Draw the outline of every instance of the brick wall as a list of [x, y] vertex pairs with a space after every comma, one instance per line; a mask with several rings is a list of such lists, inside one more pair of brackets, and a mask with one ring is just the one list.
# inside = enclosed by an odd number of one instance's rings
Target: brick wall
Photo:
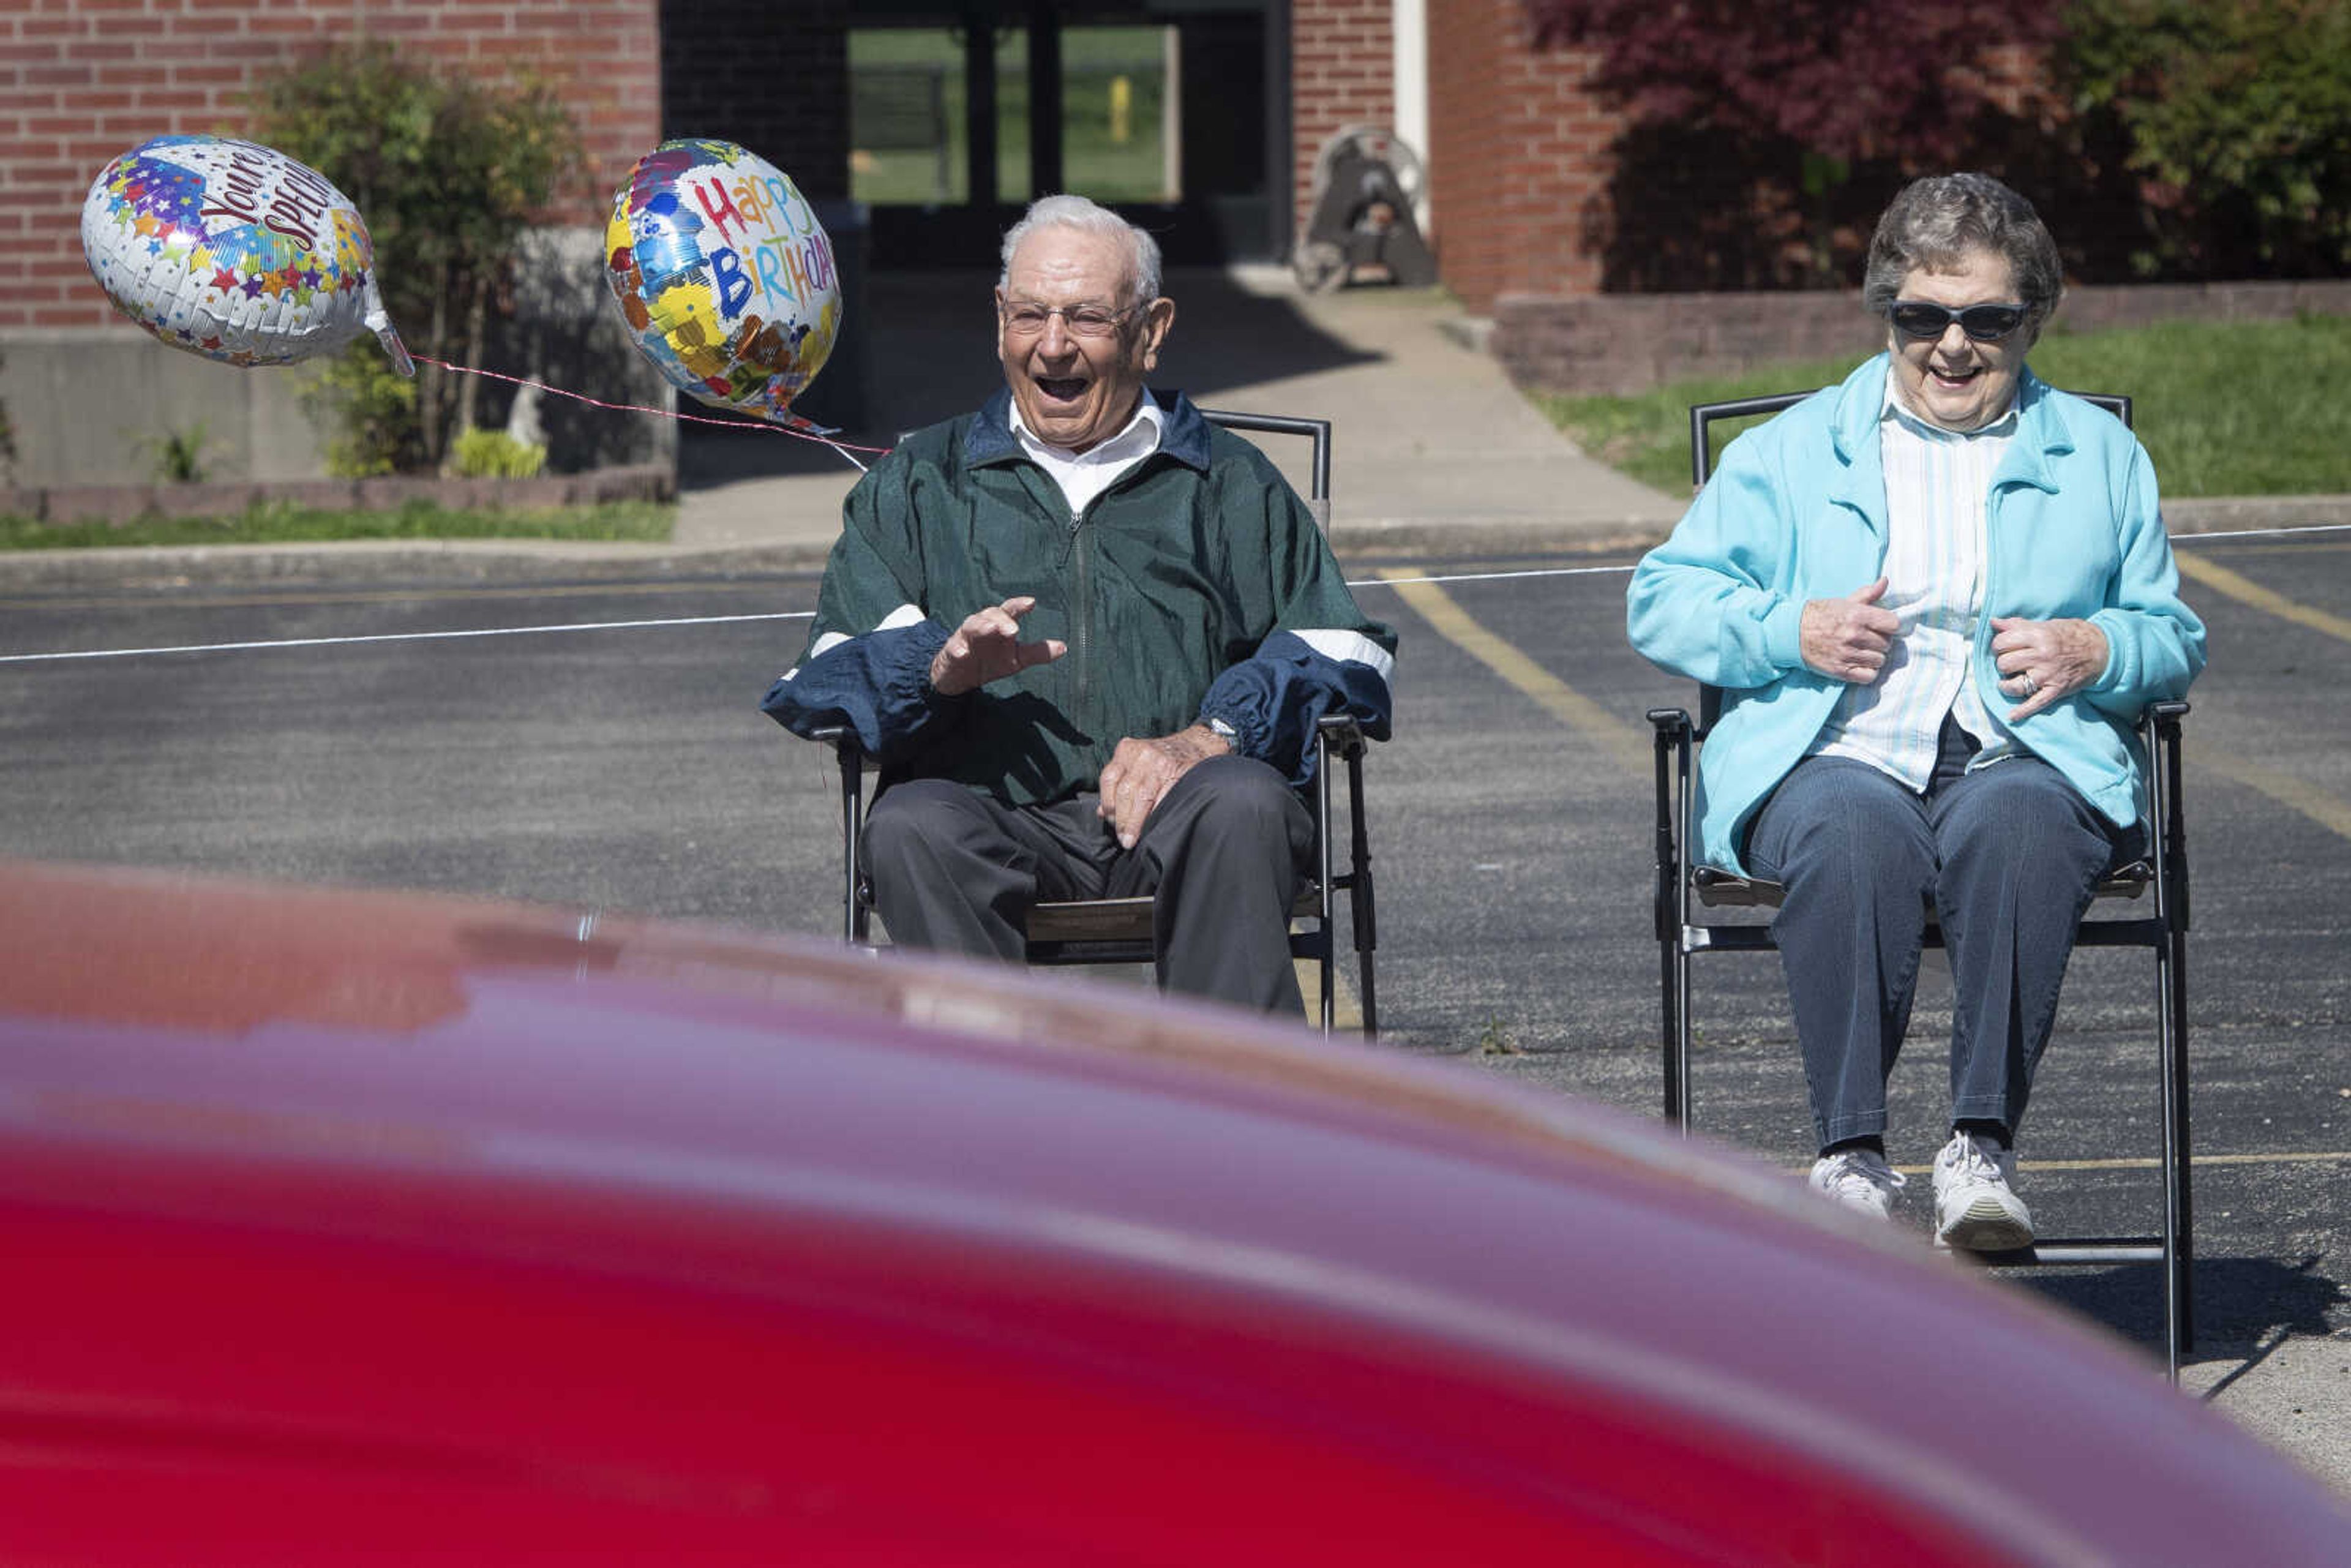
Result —
[[1395, 119], [1393, 0], [1294, 0], [1291, 7], [1293, 196], [1293, 233], [1303, 237], [1310, 221], [1313, 171], [1321, 148], [1339, 130], [1360, 124], [1393, 130]]
[[[1864, 312], [1855, 291], [1557, 296], [1510, 295], [1495, 302], [1490, 348], [1515, 382], [1529, 390], [1571, 393], [1635, 393], [1685, 376], [1730, 376], [1775, 361], [1866, 356], [1885, 345], [1885, 329]], [[2299, 312], [2351, 316], [2351, 279], [2325, 281], [2070, 287], [2056, 320], [2075, 331], [2140, 326], [2167, 319], [2290, 320]]]
[[572, 109], [592, 160], [572, 223], [601, 223], [603, 207], [631, 164], [658, 140], [661, 90], [655, 0], [13, 0], [0, 14], [0, 329], [103, 327], [120, 320], [89, 277], [79, 249], [79, 212], [92, 178], [113, 157], [155, 134], [241, 132], [246, 126], [246, 98], [262, 77], [340, 42], [376, 37], [493, 77], [524, 66], [558, 88]]
[[1446, 0], [1431, 8], [1428, 45], [1432, 216], [1444, 282], [1473, 314], [1486, 314], [1507, 293], [1571, 294], [1597, 290], [1603, 282], [1598, 240], [1589, 231], [1589, 214], [1604, 204], [1613, 142], [1623, 122], [1583, 88], [1592, 60], [1584, 51], [1535, 48], [1521, 0]]

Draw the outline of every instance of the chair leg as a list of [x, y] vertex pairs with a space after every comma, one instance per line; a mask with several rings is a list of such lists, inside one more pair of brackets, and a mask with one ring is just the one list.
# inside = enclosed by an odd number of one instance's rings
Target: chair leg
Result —
[[1689, 1130], [1691, 1106], [1689, 1082], [1691, 1047], [1690, 1010], [1691, 961], [1677, 934], [1672, 946], [1674, 1024], [1668, 1080], [1671, 1101], [1667, 1113], [1673, 1124], [1686, 1134]]
[[1318, 961], [1320, 977], [1319, 1015], [1321, 1031], [1328, 1039], [1335, 1030], [1335, 998], [1333, 944], [1330, 941], [1330, 925], [1326, 915], [1323, 924], [1323, 940]]
[[1663, 1092], [1662, 1114], [1668, 1123], [1679, 1124], [1682, 1096], [1681, 1073], [1682, 1056], [1677, 1048], [1679, 1019], [1681, 1015], [1677, 937], [1660, 936], [1661, 1064]]
[[1364, 802], [1363, 770], [1364, 749], [1359, 743], [1347, 756], [1350, 826], [1350, 878], [1349, 904], [1357, 964], [1364, 1036], [1368, 1040], [1378, 1033], [1374, 956], [1377, 945], [1375, 894]]
[[2193, 1301], [2192, 1159], [2184, 934], [2174, 930], [2158, 949], [2158, 1008], [2161, 1061], [2164, 1170], [2165, 1302], [2167, 1356], [2175, 1383], [2180, 1356], [2193, 1348]]
[[2175, 1385], [2181, 1355], [2192, 1349], [2194, 1337], [2192, 1162], [2187, 978], [2188, 876], [2185, 821], [2180, 789], [2180, 720], [2187, 711], [2185, 704], [2158, 704], [2142, 718], [2141, 732], [2150, 758], [2150, 821], [2155, 830], [2157, 916], [2163, 929], [2156, 946], [2164, 1163], [2164, 1281], [2167, 1364]]
[[844, 737], [835, 741], [836, 764], [839, 771], [843, 839], [844, 899], [843, 934], [846, 945], [865, 946], [870, 935], [870, 914], [862, 894], [864, 873], [862, 853], [862, 752], [853, 738]]
[[1661, 1038], [1663, 1110], [1666, 1120], [1687, 1134], [1689, 1122], [1690, 992], [1690, 953], [1687, 943], [1692, 800], [1693, 730], [1686, 710], [1656, 708], [1646, 715], [1654, 728], [1656, 883], [1653, 891], [1653, 924], [1660, 949]]
[[1315, 786], [1317, 794], [1316, 841], [1319, 906], [1319, 940], [1318, 970], [1320, 980], [1319, 1018], [1321, 1031], [1327, 1040], [1335, 1030], [1335, 944], [1333, 929], [1333, 850], [1331, 829], [1332, 813], [1331, 752], [1329, 737], [1318, 729]]

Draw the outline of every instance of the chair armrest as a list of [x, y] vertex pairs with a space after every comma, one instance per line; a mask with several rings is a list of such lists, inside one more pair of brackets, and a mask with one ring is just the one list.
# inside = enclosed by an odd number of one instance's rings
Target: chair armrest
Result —
[[1691, 719], [1687, 710], [1679, 708], [1658, 708], [1647, 710], [1646, 718], [1659, 733], [1660, 738], [1675, 737], [1688, 731], [1691, 727]]
[[2190, 886], [2181, 773], [2182, 721], [2191, 707], [2185, 700], [2170, 699], [2151, 703], [2141, 713], [2138, 728], [2148, 751], [2152, 772], [2151, 804], [2156, 807], [2148, 840], [2148, 853], [2162, 875], [2158, 884], [2159, 913], [2180, 934], [2190, 928]]
[[1348, 713], [1332, 713], [1322, 716], [1317, 722], [1318, 735], [1332, 753], [1344, 758], [1360, 756], [1365, 748], [1366, 740], [1356, 716]]
[[878, 766], [874, 759], [863, 747], [853, 727], [845, 725], [822, 727], [810, 732], [806, 738], [810, 743], [829, 746], [835, 753], [837, 760], [845, 765], [871, 769]]

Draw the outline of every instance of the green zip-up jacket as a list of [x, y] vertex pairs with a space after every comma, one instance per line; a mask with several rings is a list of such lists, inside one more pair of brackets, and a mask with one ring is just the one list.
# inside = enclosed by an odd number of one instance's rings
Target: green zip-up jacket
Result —
[[[1308, 507], [1254, 444], [1208, 423], [1180, 392], [1154, 394], [1165, 415], [1161, 445], [1074, 517], [1054, 480], [1024, 452], [1009, 426], [1010, 394], [999, 392], [981, 412], [917, 432], [876, 464], [849, 496], [804, 653], [770, 689], [761, 707], [795, 734], [846, 724], [883, 766], [883, 785], [908, 777], [951, 778], [1014, 805], [1048, 804], [1092, 789], [1121, 738], [1167, 736], [1199, 721], [1222, 721], [1237, 752], [1268, 762], [1301, 786], [1311, 776], [1313, 726], [1325, 712], [1352, 711], [1376, 739], [1388, 734], [1395, 632], [1362, 615]], [[1067, 643], [1063, 657], [951, 698], [929, 687], [928, 666], [953, 630], [976, 611], [1021, 594], [1036, 599], [1021, 637]]]

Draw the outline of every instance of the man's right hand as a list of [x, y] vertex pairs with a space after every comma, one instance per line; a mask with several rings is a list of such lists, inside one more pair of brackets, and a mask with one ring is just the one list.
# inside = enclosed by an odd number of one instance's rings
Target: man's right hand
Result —
[[1019, 641], [1019, 620], [1035, 607], [1033, 596], [1017, 596], [974, 612], [958, 626], [930, 664], [929, 682], [943, 695], [957, 695], [1032, 666], [1061, 658], [1067, 645], [1060, 640]]
[[1851, 684], [1866, 685], [1874, 681], [1884, 667], [1893, 637], [1901, 630], [1897, 616], [1877, 606], [1889, 584], [1884, 577], [1843, 598], [1808, 601], [1802, 607], [1799, 632], [1801, 655], [1805, 664], [1819, 674]]

